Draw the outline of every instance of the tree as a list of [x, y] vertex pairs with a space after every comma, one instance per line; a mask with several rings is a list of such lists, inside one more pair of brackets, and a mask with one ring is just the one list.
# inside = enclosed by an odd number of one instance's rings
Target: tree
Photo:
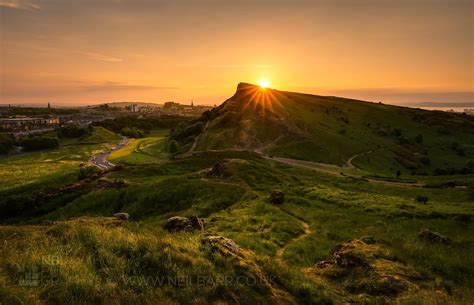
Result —
[[429, 199], [427, 196], [422, 196], [420, 195], [416, 197], [416, 201], [420, 203], [427, 204], [427, 203]]
[[26, 138], [25, 138], [20, 141], [20, 145], [24, 148], [25, 151], [39, 150], [42, 149], [55, 148], [59, 147], [59, 141], [57, 137], [47, 136], [31, 136]]
[[173, 154], [177, 153], [179, 149], [179, 145], [177, 141], [175, 140], [171, 140], [169, 144], [169, 151], [172, 155]]
[[14, 139], [10, 136], [6, 134], [0, 133], [0, 154], [7, 154], [13, 147], [14, 143]]

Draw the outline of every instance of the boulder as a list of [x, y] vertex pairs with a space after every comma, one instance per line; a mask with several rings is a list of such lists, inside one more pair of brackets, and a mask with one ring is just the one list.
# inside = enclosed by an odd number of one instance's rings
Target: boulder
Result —
[[117, 213], [113, 215], [113, 216], [119, 220], [126, 221], [130, 220], [129, 219], [129, 214], [127, 213], [119, 212], [121, 213]]
[[428, 229], [425, 228], [420, 230], [419, 235], [418, 235], [420, 239], [427, 241], [431, 243], [438, 243], [446, 245], [448, 245], [452, 244], [452, 240], [449, 238], [436, 232], [432, 231]]
[[218, 161], [206, 172], [205, 177], [208, 178], [224, 178], [228, 176], [226, 172], [222, 161]]
[[195, 216], [191, 216], [190, 218], [179, 216], [176, 216], [169, 218], [166, 222], [163, 227], [166, 230], [170, 232], [181, 232], [179, 231], [189, 232], [197, 230], [202, 230], [203, 228], [203, 222], [199, 217]]
[[240, 251], [240, 247], [231, 239], [222, 236], [216, 235], [205, 235], [201, 240], [201, 245], [208, 245], [213, 252], [219, 252], [224, 255], [234, 255], [239, 253]]
[[273, 204], [283, 204], [284, 200], [284, 193], [280, 190], [273, 190], [270, 195], [269, 201]]

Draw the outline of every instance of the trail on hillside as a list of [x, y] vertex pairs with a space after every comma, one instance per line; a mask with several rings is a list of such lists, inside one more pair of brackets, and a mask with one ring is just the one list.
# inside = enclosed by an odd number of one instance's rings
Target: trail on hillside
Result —
[[363, 156], [366, 155], [370, 154], [376, 151], [381, 151], [385, 149], [386, 148], [380, 148], [380, 149], [373, 151], [374, 150], [370, 150], [366, 152], [356, 154], [349, 158], [346, 163], [346, 167], [351, 168], [349, 169], [357, 170], [358, 168], [352, 163], [355, 159]]
[[373, 183], [383, 184], [388, 186], [407, 187], [422, 187], [424, 184], [417, 183], [413, 183], [397, 182], [379, 179], [368, 178], [360, 176], [350, 174], [342, 172], [345, 168], [336, 166], [329, 164], [315, 162], [288, 158], [278, 157], [272, 156], [272, 157], [256, 152], [258, 154], [264, 158], [268, 160], [272, 160], [289, 165], [307, 169], [326, 174], [334, 176], [345, 177], [349, 177], [358, 179], [362, 179], [368, 182]]
[[195, 149], [200, 138], [204, 133], [207, 129], [210, 122], [211, 121], [207, 121], [207, 122], [202, 131], [198, 136], [196, 136], [192, 145], [188, 151], [182, 154], [177, 156], [177, 158], [182, 158], [187, 157], [192, 155], [195, 150]]
[[284, 246], [277, 250], [275, 254], [275, 258], [281, 261], [283, 261], [283, 256], [285, 251], [290, 245], [295, 243], [305, 238], [309, 235], [313, 233], [313, 232], [309, 224], [301, 220], [300, 221], [303, 227], [304, 233], [291, 240], [284, 245]]

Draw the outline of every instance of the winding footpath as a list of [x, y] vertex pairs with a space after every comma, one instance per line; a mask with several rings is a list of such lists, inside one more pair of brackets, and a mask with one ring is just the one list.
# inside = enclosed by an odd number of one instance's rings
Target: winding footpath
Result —
[[292, 244], [301, 240], [305, 238], [309, 235], [313, 233], [313, 232], [309, 224], [300, 220], [303, 227], [304, 233], [291, 240], [288, 242], [282, 247], [277, 250], [275, 254], [275, 258], [283, 262], [283, 256], [286, 249]]
[[122, 139], [120, 143], [115, 147], [109, 150], [103, 152], [90, 158], [90, 162], [94, 164], [96, 166], [100, 168], [105, 170], [109, 170], [115, 167], [115, 165], [109, 161], [108, 162], [107, 158], [111, 153], [123, 148], [129, 144], [129, 138], [122, 135]]

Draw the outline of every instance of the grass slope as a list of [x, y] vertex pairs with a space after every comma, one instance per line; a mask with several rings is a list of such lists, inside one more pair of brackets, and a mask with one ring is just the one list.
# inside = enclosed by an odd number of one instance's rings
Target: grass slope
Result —
[[[120, 171], [108, 173], [105, 178], [125, 180], [127, 186], [119, 189], [103, 189], [98, 182], [92, 182], [86, 192], [72, 194], [64, 206], [46, 214], [29, 219], [31, 225], [15, 227], [7, 226], [0, 227], [0, 236], [10, 245], [1, 249], [0, 278], [3, 282], [1, 294], [5, 300], [26, 300], [27, 296], [33, 295], [37, 303], [59, 303], [69, 300], [74, 304], [90, 302], [120, 302], [200, 304], [215, 303], [266, 304], [271, 297], [277, 297], [280, 303], [324, 304], [353, 302], [417, 304], [442, 302], [459, 303], [472, 299], [474, 241], [472, 235], [474, 212], [468, 189], [437, 189], [393, 187], [345, 178], [320, 175], [310, 170], [293, 167], [264, 159], [253, 153], [242, 151], [203, 152], [200, 156], [168, 161], [160, 164], [130, 164]], [[383, 269], [408, 281], [411, 287], [397, 296], [389, 295], [374, 277], [367, 278], [358, 273], [336, 273], [330, 278], [318, 276], [312, 268], [316, 262], [327, 259], [335, 246], [350, 239], [359, 239], [370, 235], [380, 253], [375, 254]], [[200, 276], [216, 279], [225, 276], [235, 278], [242, 275], [272, 279], [272, 288], [248, 285], [198, 285], [194, 283], [179, 287], [149, 282], [156, 275], [173, 277], [183, 275], [193, 278]], [[199, 239], [206, 233], [215, 233], [234, 239], [244, 250], [254, 253], [243, 261], [214, 253], [210, 254], [199, 246]], [[60, 281], [31, 287], [18, 285], [24, 274], [36, 266], [42, 266], [41, 259], [55, 256], [58, 260]], [[175, 215], [198, 215], [205, 219], [205, 232], [170, 234], [160, 228], [167, 218]], [[419, 230], [425, 226], [455, 239], [455, 244], [450, 247], [422, 242], [417, 236]], [[220, 160], [229, 179], [207, 179], [202, 174]], [[267, 203], [269, 193], [276, 187], [285, 192], [285, 204], [278, 206]], [[121, 210], [130, 213], [131, 221], [118, 227], [108, 216]], [[416, 203], [415, 198], [420, 195], [429, 197], [428, 204]], [[57, 221], [54, 225], [33, 225], [46, 219]], [[354, 286], [363, 290], [354, 295]], [[356, 286], [363, 279], [364, 287]]]
[[355, 155], [371, 151], [371, 153], [354, 159], [354, 165], [373, 172], [393, 176], [400, 170], [402, 174], [431, 174], [436, 169], [454, 168], [459, 169], [467, 166], [468, 161], [474, 159], [474, 119], [464, 115], [400, 107], [335, 97], [311, 95], [260, 88], [256, 86], [242, 83], [238, 86], [236, 94], [220, 106], [203, 116], [200, 120], [209, 121], [209, 126], [199, 139], [196, 150], [210, 150], [228, 148], [240, 148], [259, 149], [271, 155], [342, 165]]

